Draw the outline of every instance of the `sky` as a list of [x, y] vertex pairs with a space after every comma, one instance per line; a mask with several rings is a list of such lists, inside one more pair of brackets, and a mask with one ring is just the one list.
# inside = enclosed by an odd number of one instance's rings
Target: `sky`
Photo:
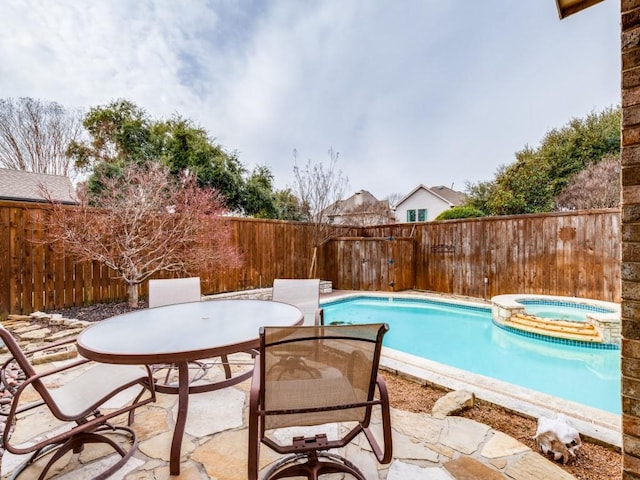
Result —
[[548, 131], [620, 103], [620, 25], [619, 1], [608, 0], [560, 21], [554, 0], [87, 0], [0, 0], [0, 98], [29, 97], [84, 111], [120, 99], [129, 99], [158, 121], [176, 114], [192, 120], [228, 151], [235, 151], [247, 170], [266, 165], [273, 174], [276, 189], [292, 187], [294, 165], [329, 164], [331, 150], [338, 153], [337, 167], [348, 180], [350, 193], [363, 189], [382, 199], [390, 195], [405, 195], [418, 185], [445, 185], [464, 192], [466, 184], [493, 179], [499, 166], [513, 163], [517, 150], [538, 146]]

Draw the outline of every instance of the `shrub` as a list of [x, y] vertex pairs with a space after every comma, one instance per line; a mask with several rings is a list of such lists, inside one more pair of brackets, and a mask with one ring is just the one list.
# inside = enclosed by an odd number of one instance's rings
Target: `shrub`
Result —
[[466, 218], [481, 217], [485, 216], [485, 213], [475, 208], [471, 207], [460, 206], [456, 206], [444, 211], [435, 218], [436, 221], [440, 220], [457, 219]]

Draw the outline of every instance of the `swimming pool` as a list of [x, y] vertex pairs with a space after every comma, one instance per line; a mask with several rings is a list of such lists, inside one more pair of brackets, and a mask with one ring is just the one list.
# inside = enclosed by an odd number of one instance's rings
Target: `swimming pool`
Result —
[[494, 323], [511, 330], [517, 330], [535, 335], [539, 335], [572, 341], [599, 344], [604, 348], [611, 346], [618, 348], [621, 342], [621, 313], [619, 304], [592, 299], [545, 295], [523, 294], [507, 294], [492, 297], [492, 314]]
[[383, 344], [390, 348], [489, 377], [616, 414], [620, 414], [620, 351], [614, 348], [591, 348], [539, 338], [530, 338], [494, 325], [490, 308], [428, 300], [382, 297], [358, 296], [323, 304], [325, 323], [329, 324], [334, 322], [357, 323], [385, 322], [391, 325]]

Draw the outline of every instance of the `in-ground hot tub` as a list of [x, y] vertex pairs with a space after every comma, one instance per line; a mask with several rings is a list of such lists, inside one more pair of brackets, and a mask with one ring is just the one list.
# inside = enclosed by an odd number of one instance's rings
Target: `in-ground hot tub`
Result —
[[504, 328], [541, 336], [598, 345], [620, 345], [621, 329], [619, 304], [595, 300], [570, 297], [522, 294], [498, 295], [492, 298], [492, 315], [494, 323]]

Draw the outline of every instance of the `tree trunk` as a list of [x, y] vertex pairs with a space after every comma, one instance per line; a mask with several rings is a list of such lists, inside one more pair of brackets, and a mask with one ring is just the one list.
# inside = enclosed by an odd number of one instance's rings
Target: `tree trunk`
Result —
[[128, 289], [128, 304], [130, 307], [134, 307], [134, 308], [138, 306], [138, 285], [136, 284], [128, 284], [127, 291]]
[[316, 268], [317, 248], [317, 246], [314, 246], [312, 259], [309, 271], [308, 278], [310, 279], [315, 278]]

